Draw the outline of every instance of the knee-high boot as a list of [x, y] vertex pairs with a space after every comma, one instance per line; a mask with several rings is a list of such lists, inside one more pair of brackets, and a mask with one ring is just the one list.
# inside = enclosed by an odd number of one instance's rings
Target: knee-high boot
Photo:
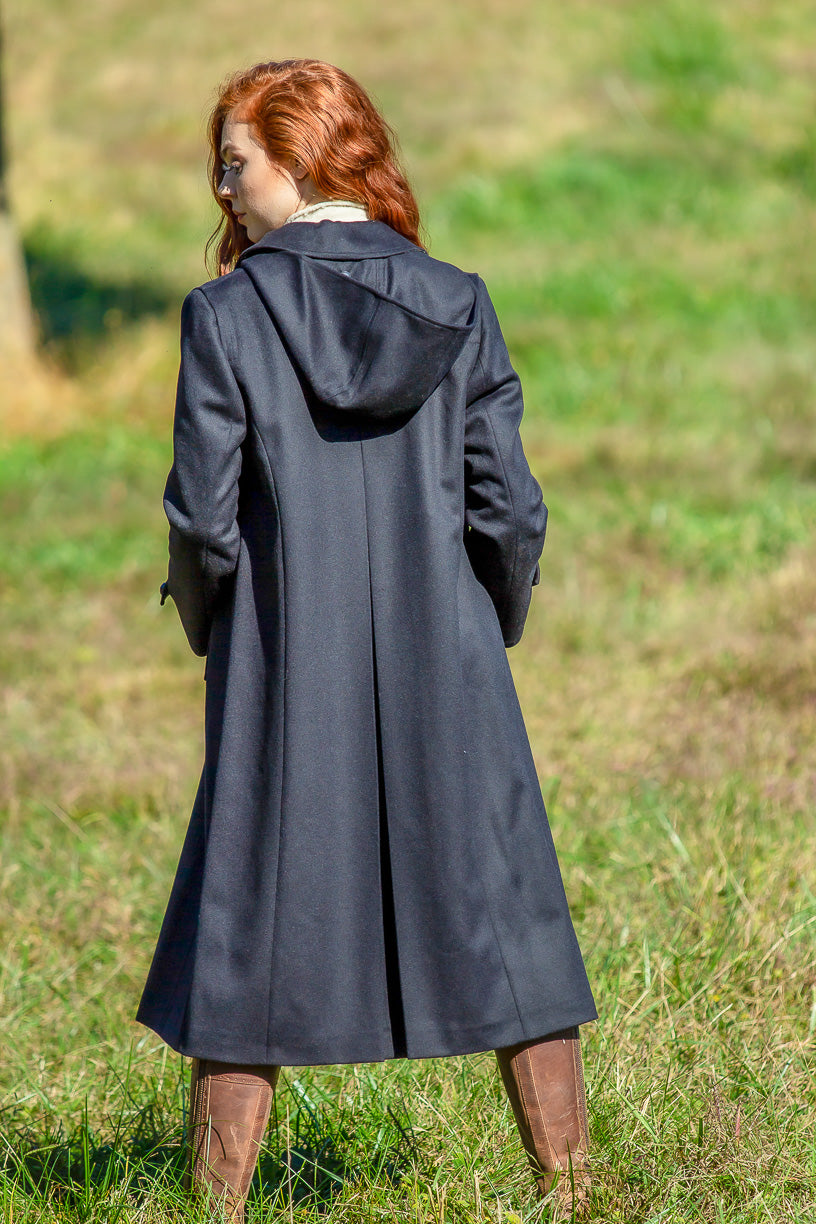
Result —
[[261, 1143], [268, 1121], [279, 1070], [278, 1066], [249, 1066], [193, 1059], [187, 1134], [187, 1146], [184, 1188], [194, 1196], [209, 1197], [214, 1215], [234, 1224], [243, 1222], [245, 1201], [257, 1162]]
[[541, 1193], [546, 1194], [553, 1190], [562, 1208], [580, 1218], [588, 1209], [590, 1174], [588, 1159], [588, 1129], [583, 1072], [577, 1028], [570, 1028], [538, 1040], [496, 1050], [496, 1057], [524, 1147]]

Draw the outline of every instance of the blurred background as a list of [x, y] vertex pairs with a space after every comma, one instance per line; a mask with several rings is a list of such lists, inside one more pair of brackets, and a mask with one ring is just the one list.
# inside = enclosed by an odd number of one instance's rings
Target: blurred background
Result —
[[[511, 659], [601, 1019], [587, 1031], [588, 1071], [604, 1219], [807, 1220], [814, 1173], [816, 677], [816, 277], [816, 9], [804, 0], [537, 0], [262, 3], [258, 0], [1, 0], [7, 195], [0, 378], [0, 928], [0, 1122], [18, 1155], [51, 1144], [69, 1170], [78, 1126], [104, 1144], [123, 1099], [131, 1137], [150, 1114], [153, 1139], [175, 1125], [181, 1063], [132, 1022], [192, 803], [202, 756], [203, 666], [189, 652], [172, 605], [157, 606], [167, 550], [161, 496], [168, 467], [181, 299], [206, 275], [202, 250], [216, 218], [205, 181], [204, 123], [217, 84], [231, 70], [264, 59], [309, 55], [341, 64], [370, 90], [396, 128], [434, 254], [485, 277], [526, 392], [525, 445], [550, 509], [550, 531], [527, 633]], [[462, 1150], [506, 1166], [519, 1213], [533, 1209], [486, 1056], [473, 1056], [469, 1083], [445, 1087], [445, 1067], [316, 1070], [298, 1081], [328, 1108], [347, 1091], [362, 1134], [383, 1091], [399, 1090], [434, 1175], [418, 1182], [431, 1205], [457, 1187], [463, 1219], [502, 1218], [469, 1181], [464, 1188], [435, 1108], [468, 1106], [473, 1128]], [[22, 253], [32, 324], [12, 292], [15, 242]]]

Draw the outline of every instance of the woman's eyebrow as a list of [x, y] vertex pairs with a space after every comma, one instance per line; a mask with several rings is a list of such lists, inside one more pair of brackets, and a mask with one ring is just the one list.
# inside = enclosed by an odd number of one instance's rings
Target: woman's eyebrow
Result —
[[222, 158], [226, 158], [230, 154], [234, 154], [235, 150], [233, 145], [227, 143], [222, 145], [220, 151]]

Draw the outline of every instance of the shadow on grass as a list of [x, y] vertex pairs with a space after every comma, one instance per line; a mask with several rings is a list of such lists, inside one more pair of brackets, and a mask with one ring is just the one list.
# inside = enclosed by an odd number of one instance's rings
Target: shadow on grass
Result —
[[[0, 1137], [0, 1194], [22, 1195], [34, 1205], [67, 1208], [80, 1219], [90, 1219], [103, 1205], [106, 1218], [117, 1205], [156, 1197], [181, 1206], [184, 1151], [179, 1128], [169, 1129], [152, 1105], [143, 1109], [127, 1126], [121, 1126], [111, 1140], [103, 1142], [89, 1127], [87, 1116], [70, 1136], [60, 1128], [4, 1127]], [[249, 1208], [271, 1201], [277, 1207], [308, 1202], [319, 1211], [327, 1209], [346, 1184], [386, 1182], [395, 1188], [409, 1172], [416, 1172], [421, 1160], [408, 1118], [400, 1119], [391, 1108], [373, 1130], [370, 1119], [350, 1118], [346, 1111], [305, 1105], [288, 1118], [288, 1146], [280, 1146], [271, 1130], [272, 1143], [263, 1149], [249, 1195]]]
[[75, 371], [98, 343], [125, 325], [178, 308], [182, 296], [170, 286], [155, 278], [129, 276], [121, 279], [98, 276], [83, 267], [72, 251], [45, 232], [36, 232], [26, 240], [24, 251], [32, 303], [38, 319], [41, 341], [58, 362], [71, 371]]
[[79, 1210], [83, 1217], [97, 1204], [117, 1189], [126, 1194], [146, 1195], [159, 1183], [169, 1188], [180, 1181], [182, 1165], [182, 1148], [178, 1137], [162, 1126], [153, 1106], [148, 1106], [140, 1112], [127, 1128], [118, 1126], [112, 1139], [104, 1143], [91, 1129], [86, 1115], [75, 1131], [67, 1135], [61, 1126], [52, 1127], [47, 1118], [41, 1130], [31, 1125], [4, 1126], [0, 1139], [0, 1181], [38, 1203], [62, 1204]]

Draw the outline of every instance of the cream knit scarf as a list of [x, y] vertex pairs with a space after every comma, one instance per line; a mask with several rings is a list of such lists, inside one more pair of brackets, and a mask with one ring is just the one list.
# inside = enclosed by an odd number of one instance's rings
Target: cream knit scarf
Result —
[[305, 208], [290, 215], [283, 224], [289, 224], [302, 221], [315, 223], [323, 220], [342, 221], [361, 221], [368, 220], [368, 215], [366, 209], [357, 203], [345, 200], [323, 200], [310, 205]]

